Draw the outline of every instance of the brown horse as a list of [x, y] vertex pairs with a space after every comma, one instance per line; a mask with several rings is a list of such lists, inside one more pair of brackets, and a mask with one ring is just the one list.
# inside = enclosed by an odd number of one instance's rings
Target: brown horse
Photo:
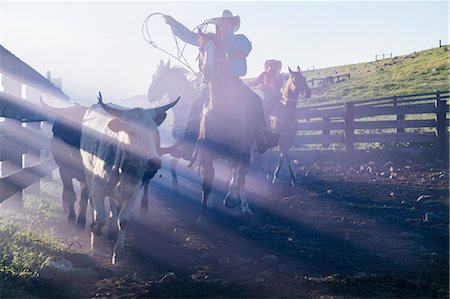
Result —
[[196, 222], [204, 222], [208, 198], [210, 194], [215, 174], [213, 163], [218, 157], [231, 161], [232, 171], [232, 177], [229, 183], [229, 188], [223, 203], [228, 207], [234, 207], [240, 198], [242, 212], [252, 214], [247, 201], [245, 193], [245, 180], [249, 170], [251, 146], [255, 140], [256, 130], [251, 102], [251, 95], [242, 90], [242, 81], [234, 81], [229, 71], [224, 48], [220, 33], [203, 33], [199, 30], [199, 46], [200, 50], [199, 57], [199, 68], [208, 84], [209, 90], [209, 97], [202, 114], [200, 122], [200, 132], [199, 139], [200, 145], [198, 154], [200, 169], [203, 175], [202, 190], [202, 207], [200, 216]]
[[294, 142], [295, 137], [298, 130], [298, 124], [296, 114], [298, 97], [309, 98], [311, 95], [311, 90], [307, 84], [305, 77], [302, 75], [299, 67], [297, 67], [297, 71], [292, 71], [289, 67], [289, 75], [281, 99], [275, 107], [271, 116], [270, 115], [272, 129], [277, 133], [280, 134], [279, 146], [280, 154], [276, 169], [275, 169], [272, 182], [274, 184], [279, 175], [283, 162], [286, 162], [288, 168], [290, 173], [291, 181], [291, 185], [295, 186], [295, 175], [292, 169], [289, 151]]

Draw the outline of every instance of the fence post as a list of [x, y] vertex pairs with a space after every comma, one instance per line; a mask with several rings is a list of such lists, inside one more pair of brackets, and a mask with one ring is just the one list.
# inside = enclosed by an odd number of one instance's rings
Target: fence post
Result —
[[[36, 145], [31, 142], [31, 139], [29, 145], [29, 149], [24, 155], [24, 167], [29, 167], [35, 164], [40, 162], [40, 149], [35, 149]], [[41, 128], [41, 123], [39, 122], [30, 122], [26, 123], [26, 128], [31, 132], [32, 132], [37, 135], [40, 134]], [[25, 190], [28, 193], [39, 193], [40, 191], [40, 180], [37, 181], [37, 182], [27, 187]], [[36, 150], [31, 150], [34, 149]]]
[[435, 100], [436, 114], [436, 141], [437, 153], [439, 158], [444, 160], [447, 158], [448, 150], [448, 139], [447, 130], [448, 122], [446, 118], [447, 109], [445, 100], [441, 100], [440, 93], [439, 90], [436, 94], [437, 99]]
[[[405, 115], [403, 114], [397, 114], [396, 116], [396, 120], [399, 121], [403, 121], [405, 117]], [[393, 106], [396, 107], [397, 107], [398, 103], [398, 99], [395, 95], [393, 98]], [[404, 128], [396, 128], [396, 132], [399, 133], [404, 133]]]
[[[329, 124], [330, 122], [330, 117], [323, 117], [322, 120], [323, 125], [325, 126]], [[330, 135], [330, 131], [329, 129], [325, 129], [323, 130], [322, 131], [322, 135], [325, 137]], [[332, 145], [329, 143], [325, 143], [324, 142], [323, 147], [328, 148]]]
[[353, 122], [354, 118], [353, 114], [354, 110], [354, 103], [352, 102], [348, 102], [344, 103], [344, 138], [345, 148], [348, 153], [352, 153], [354, 150], [354, 133]]

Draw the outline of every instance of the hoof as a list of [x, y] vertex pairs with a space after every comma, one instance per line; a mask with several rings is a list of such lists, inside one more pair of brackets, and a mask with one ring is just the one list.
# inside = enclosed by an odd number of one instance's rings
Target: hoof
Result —
[[204, 216], [199, 216], [195, 222], [195, 223], [197, 226], [206, 228], [208, 225], [208, 223]]
[[251, 210], [247, 205], [246, 207], [242, 207], [242, 213], [250, 215], [254, 215], [253, 214]]
[[95, 223], [91, 223], [90, 228], [92, 233], [96, 235], [97, 236], [101, 236], [102, 234], [101, 228], [99, 228], [99, 226]]
[[223, 203], [226, 207], [231, 208], [235, 208], [237, 206], [238, 200], [236, 196], [231, 194], [232, 193], [227, 193], [227, 194], [224, 199]]
[[76, 218], [74, 214], [70, 213], [68, 217], [68, 225], [71, 226], [75, 226], [76, 222]]
[[142, 208], [140, 208], [140, 213], [139, 213], [141, 217], [146, 217], [147, 213], [148, 213], [148, 209]]
[[291, 180], [290, 183], [291, 186], [294, 187], [296, 186], [295, 180]]
[[112, 263], [113, 265], [117, 265], [120, 262], [124, 260], [125, 260], [125, 254], [123, 250], [119, 250], [121, 251], [115, 251], [113, 254], [112, 259]]
[[86, 219], [84, 218], [80, 218], [80, 216], [77, 220], [76, 225], [77, 229], [81, 231], [84, 231], [86, 223]]

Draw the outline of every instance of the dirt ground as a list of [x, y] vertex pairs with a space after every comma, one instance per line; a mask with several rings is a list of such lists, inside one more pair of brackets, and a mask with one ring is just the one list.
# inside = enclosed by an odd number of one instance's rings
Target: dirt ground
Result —
[[[110, 254], [112, 243], [108, 242], [106, 251], [94, 257], [79, 255], [66, 256], [81, 271], [81, 275], [44, 281], [39, 279], [30, 287], [38, 297], [141, 298], [145, 297], [170, 298], [226, 297], [253, 298], [265, 297], [312, 298], [346, 298], [350, 297], [403, 298], [449, 298], [449, 217], [448, 164], [385, 163], [343, 164], [324, 162], [306, 166], [296, 165], [297, 185], [291, 187], [286, 174], [275, 185], [267, 182], [263, 173], [253, 172], [247, 179], [248, 197], [253, 216], [244, 215], [237, 209], [228, 209], [221, 204], [224, 176], [219, 169], [211, 204], [207, 227], [194, 224], [200, 205], [200, 182], [195, 171], [185, 172], [177, 191], [172, 188], [169, 174], [164, 171], [152, 180], [149, 213], [143, 218], [136, 209], [126, 240], [127, 259], [117, 266], [110, 266]], [[86, 237], [80, 237], [77, 241], [81, 247], [88, 247]]]

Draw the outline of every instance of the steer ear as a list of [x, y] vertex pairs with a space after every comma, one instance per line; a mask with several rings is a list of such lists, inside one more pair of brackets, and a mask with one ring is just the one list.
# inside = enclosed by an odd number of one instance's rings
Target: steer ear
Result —
[[154, 120], [157, 126], [159, 126], [163, 123], [167, 116], [167, 113], [165, 112], [160, 112], [159, 114], [158, 112], [154, 118]]
[[116, 133], [124, 130], [125, 126], [124, 122], [118, 119], [113, 119], [107, 125], [110, 130]]

